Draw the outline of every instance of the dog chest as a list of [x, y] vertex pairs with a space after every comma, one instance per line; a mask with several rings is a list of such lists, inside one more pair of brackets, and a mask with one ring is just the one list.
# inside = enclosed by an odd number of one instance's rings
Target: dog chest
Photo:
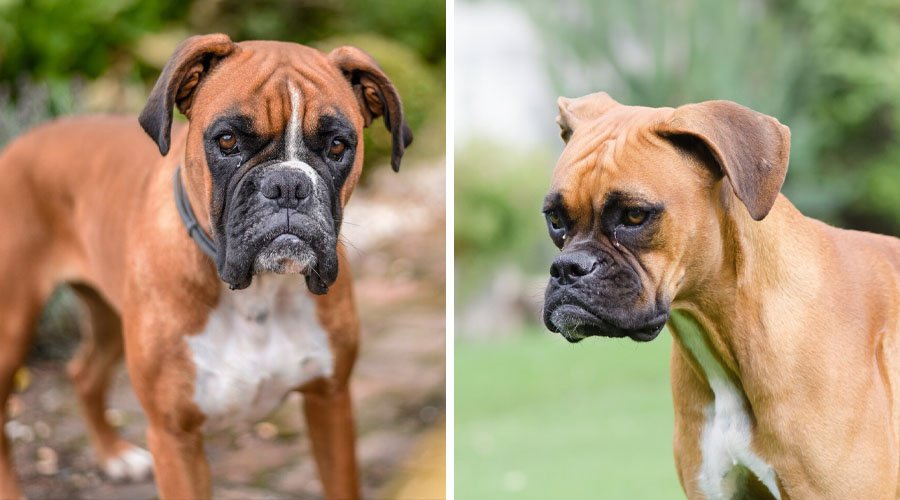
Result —
[[701, 450], [702, 461], [697, 481], [707, 498], [733, 498], [741, 494], [749, 474], [753, 474], [767, 487], [774, 498], [780, 498], [774, 469], [752, 450], [753, 430], [745, 394], [727, 375], [725, 369], [713, 354], [707, 342], [706, 334], [697, 322], [687, 314], [675, 310], [671, 317], [682, 343], [704, 371], [713, 395], [713, 402], [706, 408], [699, 446]]
[[273, 411], [291, 390], [313, 379], [332, 375], [333, 361], [326, 334], [317, 321], [314, 301], [306, 292], [302, 276], [265, 274], [256, 276], [250, 287], [239, 291], [223, 289], [219, 303], [211, 314], [203, 331], [186, 339], [196, 367], [194, 401], [207, 417], [206, 430], [214, 430], [239, 424], [258, 421]]

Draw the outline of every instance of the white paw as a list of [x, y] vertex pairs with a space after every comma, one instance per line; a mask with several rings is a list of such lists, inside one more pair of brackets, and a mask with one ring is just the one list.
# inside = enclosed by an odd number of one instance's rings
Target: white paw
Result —
[[140, 481], [146, 479], [151, 475], [153, 468], [153, 460], [151, 455], [148, 451], [136, 446], [132, 446], [120, 454], [107, 460], [103, 467], [105, 474], [111, 479], [115, 481], [129, 480], [132, 481]]

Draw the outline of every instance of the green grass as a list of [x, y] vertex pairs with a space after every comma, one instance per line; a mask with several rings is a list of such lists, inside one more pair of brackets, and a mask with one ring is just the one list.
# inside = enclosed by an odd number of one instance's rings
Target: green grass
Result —
[[673, 419], [668, 372], [671, 337], [666, 331], [650, 344], [638, 344], [628, 340], [588, 339], [576, 345], [567, 344], [561, 337], [542, 331], [529, 332], [511, 339], [490, 343], [457, 341], [455, 353], [455, 497], [465, 500], [516, 498], [551, 499], [651, 499], [684, 498], [675, 473], [671, 442]]

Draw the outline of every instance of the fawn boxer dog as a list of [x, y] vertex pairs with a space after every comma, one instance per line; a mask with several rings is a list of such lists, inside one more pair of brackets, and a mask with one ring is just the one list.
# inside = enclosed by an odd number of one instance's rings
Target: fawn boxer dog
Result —
[[[103, 116], [62, 119], [37, 128], [10, 144], [0, 156], [0, 343], [0, 416], [3, 420], [13, 375], [27, 351], [37, 316], [49, 294], [61, 283], [69, 283], [83, 302], [85, 343], [69, 366], [99, 461], [110, 477], [142, 477], [153, 468], [161, 498], [210, 498], [211, 480], [202, 445], [204, 431], [264, 417], [291, 391], [300, 390], [315, 457], [327, 498], [358, 497], [353, 421], [348, 381], [357, 351], [358, 328], [349, 271], [339, 239], [343, 208], [358, 181], [363, 163], [363, 129], [381, 115], [392, 136], [392, 165], [395, 170], [412, 139], [396, 89], [374, 60], [358, 48], [340, 47], [327, 54], [298, 44], [264, 41], [235, 43], [223, 34], [190, 37], [177, 48], [160, 76], [139, 119]], [[121, 439], [104, 417], [104, 399], [112, 369], [124, 353], [134, 389], [148, 417], [150, 454]], [[19, 497], [5, 437], [0, 434], [0, 498]], [[172, 123], [175, 106], [189, 119], [187, 124]]]
[[560, 98], [558, 120], [566, 146], [554, 171], [544, 209], [551, 238], [562, 251], [552, 263], [543, 314], [546, 326], [574, 343], [593, 335], [651, 341], [667, 323], [675, 340], [670, 362], [675, 419], [674, 449], [679, 478], [688, 498], [795, 498], [872, 499], [897, 497], [900, 445], [900, 239], [837, 229], [801, 215], [779, 192], [788, 167], [790, 131], [777, 120], [731, 102], [713, 101], [660, 109], [620, 105], [603, 92], [576, 99]]

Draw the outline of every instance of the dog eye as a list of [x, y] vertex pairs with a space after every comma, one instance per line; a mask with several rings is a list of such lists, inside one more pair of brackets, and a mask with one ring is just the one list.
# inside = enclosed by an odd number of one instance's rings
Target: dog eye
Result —
[[339, 139], [334, 139], [331, 143], [328, 152], [328, 158], [334, 161], [341, 161], [344, 155], [347, 148], [346, 143]]
[[551, 238], [556, 246], [561, 249], [563, 247], [566, 237], [567, 229], [566, 229], [564, 220], [557, 210], [552, 210], [545, 213], [545, 217], [548, 228], [548, 231]]
[[555, 211], [547, 214], [547, 219], [551, 225], [551, 229], [562, 229], [562, 222], [559, 216]]
[[223, 134], [217, 138], [217, 143], [221, 151], [226, 154], [232, 154], [236, 152], [237, 140], [235, 136], [231, 134]]
[[629, 208], [624, 213], [624, 221], [625, 225], [632, 226], [638, 226], [644, 223], [649, 215], [647, 211], [637, 208]]

